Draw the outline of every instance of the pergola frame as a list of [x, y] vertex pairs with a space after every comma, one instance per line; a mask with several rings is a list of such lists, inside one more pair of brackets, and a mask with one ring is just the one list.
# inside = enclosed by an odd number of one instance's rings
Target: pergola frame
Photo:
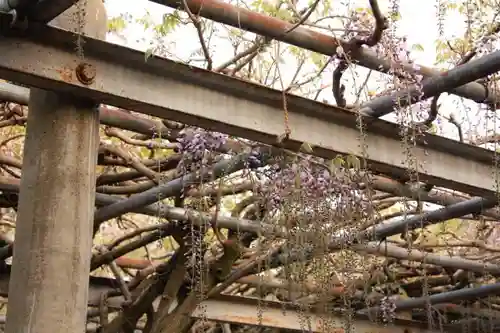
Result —
[[[24, 12], [26, 21], [10, 26], [11, 14], [0, 13], [0, 49], [0, 78], [28, 86], [52, 91], [163, 118], [222, 132], [272, 145], [276, 144], [276, 137], [282, 133], [282, 92], [219, 74], [155, 57], [145, 60], [143, 53], [84, 36], [86, 69], [90, 72], [87, 82], [83, 82], [74, 49], [74, 33], [44, 25], [76, 2], [72, 1], [44, 0]], [[400, 126], [375, 118], [391, 112], [399, 95], [376, 99], [361, 106], [369, 144], [363, 152], [359, 146], [358, 114], [352, 111], [286, 94], [292, 132], [290, 139], [284, 143], [284, 148], [297, 149], [305, 141], [312, 146], [314, 155], [326, 158], [350, 154], [368, 157], [368, 168], [377, 174], [395, 178], [404, 178], [406, 171], [402, 159]], [[449, 218], [478, 213], [497, 205], [497, 185], [492, 179], [492, 171], [496, 164], [494, 153], [488, 150], [425, 133], [417, 143], [416, 153], [419, 160], [426, 162], [425, 170], [419, 170], [420, 179], [427, 183], [452, 189], [477, 197], [429, 214], [402, 220], [392, 225], [374, 229], [379, 239], [398, 233], [405, 227], [416, 228], [416, 222], [436, 223]], [[291, 24], [214, 0], [187, 0], [190, 9], [201, 16], [328, 55], [334, 54], [336, 45], [348, 45], [342, 41], [300, 27], [285, 35]], [[418, 66], [426, 78], [423, 89], [427, 98], [446, 91], [495, 106], [499, 94], [474, 81], [500, 70], [500, 50], [442, 75], [438, 70]], [[272, 311], [266, 314], [261, 324], [249, 317], [256, 307], [254, 300], [225, 297], [204, 301], [210, 310], [206, 319], [242, 324], [261, 325], [300, 331], [298, 315], [290, 309], [292, 318], [279, 317], [278, 304], [268, 304]], [[99, 223], [129, 212], [149, 213], [159, 194], [172, 193], [174, 185], [167, 183], [125, 200], [103, 195], [96, 195], [97, 210], [94, 223]], [[162, 125], [136, 122], [128, 116], [101, 106], [99, 110], [102, 123], [135, 128], [142, 132], [155, 131], [169, 133]], [[391, 327], [374, 326], [361, 317], [353, 322], [359, 332], [411, 332], [431, 332], [415, 323], [398, 321]], [[352, 54], [357, 64], [386, 72], [390, 66], [367, 49], [360, 49]], [[26, 89], [2, 83], [0, 96], [24, 104], [28, 103], [29, 93]], [[471, 290], [451, 295], [442, 295], [439, 303], [498, 292], [498, 285], [490, 285], [487, 290]], [[7, 296], [9, 274], [3, 274], [0, 283], [0, 292]], [[90, 280], [90, 305], [101, 288]], [[18, 184], [2, 185], [2, 191], [19, 191]], [[483, 270], [499, 275], [500, 268], [493, 265]], [[355, 245], [371, 252], [376, 243]], [[315, 316], [310, 330], [317, 332], [321, 330]], [[158, 1], [162, 5], [177, 7], [178, 1]], [[19, 1], [19, 11], [30, 6], [29, 1]], [[179, 217], [183, 214], [173, 208], [164, 212]], [[228, 220], [227, 227], [243, 227]], [[412, 305], [398, 304], [401, 308], [419, 305], [413, 300]], [[105, 281], [106, 288], [112, 288], [112, 281]], [[447, 267], [462, 267], [450, 261]], [[230, 307], [232, 312], [226, 314], [224, 307]], [[392, 256], [397, 258], [398, 250], [394, 249]], [[200, 317], [199, 309], [191, 316]], [[34, 53], [41, 61], [33, 61]], [[344, 332], [340, 324], [336, 332]], [[469, 269], [481, 271], [469, 264]], [[450, 332], [458, 328], [449, 327]]]

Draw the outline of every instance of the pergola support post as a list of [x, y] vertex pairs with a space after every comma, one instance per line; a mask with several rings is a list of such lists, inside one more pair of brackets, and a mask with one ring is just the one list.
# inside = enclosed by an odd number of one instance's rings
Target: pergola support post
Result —
[[[18, 213], [15, 236], [16, 244], [10, 283], [6, 332], [14, 333], [29, 332], [45, 333], [62, 332], [85, 332], [88, 295], [94, 207], [97, 151], [99, 140], [99, 115], [96, 103], [67, 94], [32, 88], [30, 92], [29, 107]], [[106, 31], [104, 7], [101, 0], [86, 0], [88, 8], [87, 17], [96, 21], [96, 15], [91, 12], [99, 8], [102, 14], [100, 21], [87, 22], [83, 31], [93, 37], [104, 38]], [[74, 6], [57, 18], [53, 24], [68, 30], [75, 28]]]

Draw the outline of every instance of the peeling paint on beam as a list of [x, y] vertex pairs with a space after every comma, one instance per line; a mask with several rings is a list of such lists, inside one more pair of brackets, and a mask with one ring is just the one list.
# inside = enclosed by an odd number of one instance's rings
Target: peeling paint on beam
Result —
[[[308, 333], [307, 326], [304, 330], [304, 312], [288, 303], [260, 300], [253, 298], [224, 295], [220, 295], [214, 298], [203, 301], [191, 315], [196, 318], [206, 318], [207, 320], [247, 325], [260, 325]], [[428, 324], [414, 321], [397, 319], [392, 324], [382, 324], [371, 321], [366, 316], [357, 314], [350, 322], [354, 332], [361, 333], [454, 333], [461, 331], [456, 325], [443, 326], [435, 330], [427, 330]], [[348, 332], [343, 329], [344, 318], [341, 314], [331, 313], [326, 314], [322, 313], [312, 313], [307, 315], [311, 324], [311, 332], [322, 332], [343, 333]], [[107, 293], [112, 290], [117, 290], [119, 284], [113, 279], [98, 277], [90, 277], [88, 305], [92, 307], [99, 307], [103, 293]], [[10, 277], [10, 268], [8, 264], [0, 273], [0, 296], [8, 297], [8, 285]], [[116, 311], [122, 309], [124, 300], [123, 296], [107, 297], [107, 304], [110, 311]], [[258, 322], [258, 315], [259, 303], [262, 310], [262, 323]], [[329, 324], [329, 330], [321, 330], [321, 322]], [[491, 322], [487, 319], [486, 323]]]
[[[308, 330], [304, 326], [304, 313], [285, 303], [264, 301], [251, 298], [223, 295], [215, 298], [203, 301], [191, 315], [196, 318], [204, 318], [211, 321], [216, 321], [247, 325], [260, 325], [303, 332]], [[350, 320], [356, 333], [435, 333], [439, 332], [425, 329], [423, 324], [405, 320], [396, 320], [393, 324], [383, 325], [372, 322], [362, 315]], [[331, 328], [327, 332], [338, 333], [348, 332], [343, 329], [344, 319], [342, 315], [334, 314], [311, 314], [307, 316], [311, 323], [311, 332], [325, 332], [321, 328], [321, 322], [325, 322]], [[103, 294], [119, 287], [112, 279], [97, 277], [90, 277], [89, 306], [98, 307]], [[0, 296], [8, 297], [9, 265], [7, 271], [0, 273]], [[110, 310], [121, 310], [124, 300], [122, 296], [107, 298], [107, 304]], [[262, 307], [262, 322], [258, 323], [258, 314], [259, 302]]]
[[[236, 324], [260, 326], [276, 328], [301, 332], [320, 332], [343, 333], [352, 331], [345, 329], [347, 321], [343, 315], [333, 313], [325, 314], [304, 312], [290, 307], [280, 302], [270, 302], [249, 298], [233, 296], [220, 296], [215, 299], [211, 299], [203, 301], [192, 314], [193, 317], [200, 318], [206, 318], [207, 320], [231, 323]], [[416, 325], [415, 322], [398, 320], [395, 324], [389, 324], [385, 325], [376, 323], [369, 320], [366, 318], [354, 318], [348, 321], [353, 332], [362, 333], [431, 333], [435, 332]], [[262, 315], [259, 321], [259, 314]]]
[[[0, 77], [27, 85], [76, 94], [99, 102], [238, 136], [274, 145], [277, 137], [283, 133], [283, 94], [277, 90], [156, 57], [146, 60], [141, 52], [85, 37], [85, 61], [96, 68], [95, 82], [87, 86], [79, 83], [74, 72], [79, 60], [74, 51], [74, 34], [46, 26], [34, 25], [24, 31], [10, 31], [0, 42], [3, 52], [0, 61]], [[414, 152], [415, 156], [424, 167], [420, 174], [420, 179], [438, 186], [442, 186], [474, 195], [496, 197], [496, 190], [492, 175], [494, 155], [491, 151], [428, 134], [421, 137]], [[286, 95], [290, 118], [291, 138], [284, 146], [297, 150], [304, 141], [314, 146], [314, 155], [326, 158], [334, 158], [338, 154], [353, 154], [361, 156], [364, 152], [360, 149], [356, 114], [347, 110], [291, 95]], [[400, 125], [370, 118], [365, 120], [368, 163], [371, 170], [397, 177], [406, 177], [405, 153], [401, 146]], [[33, 61], [34, 54], [38, 60]]]

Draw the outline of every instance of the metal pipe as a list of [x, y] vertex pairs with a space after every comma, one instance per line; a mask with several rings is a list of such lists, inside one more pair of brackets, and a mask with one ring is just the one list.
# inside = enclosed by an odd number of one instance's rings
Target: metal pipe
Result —
[[387, 243], [371, 242], [367, 244], [360, 244], [353, 247], [354, 250], [376, 255], [381, 255], [401, 260], [407, 260], [419, 262], [424, 262], [428, 264], [449, 268], [466, 270], [483, 274], [485, 273], [489, 273], [496, 276], [500, 276], [500, 266], [494, 264], [481, 262], [476, 260], [469, 260], [458, 257], [444, 256], [412, 249], [408, 249], [397, 246], [393, 244]]
[[[425, 191], [424, 189], [409, 185], [403, 185], [398, 181], [384, 177], [378, 176], [374, 176], [369, 185], [374, 189], [379, 191], [393, 194], [397, 196], [406, 197], [415, 200], [419, 200], [440, 205], [441, 206], [447, 206], [465, 201], [469, 198], [452, 195], [447, 193], [442, 190], [434, 189], [429, 192]], [[497, 207], [492, 209], [487, 209], [483, 210], [482, 214], [495, 219], [500, 220], [500, 211]]]
[[[434, 211], [428, 212], [408, 218], [402, 217], [393, 222], [386, 224], [380, 224], [371, 228], [366, 230], [363, 235], [365, 239], [382, 240], [386, 238], [403, 232], [406, 230], [412, 230], [434, 224], [451, 219], [460, 217], [469, 214], [479, 214], [484, 209], [488, 209], [494, 207], [498, 202], [496, 198], [483, 198], [478, 197], [451, 205]], [[335, 246], [333, 242], [331, 246]]]
[[[193, 217], [200, 221], [212, 220], [212, 214], [195, 210], [154, 203], [150, 205], [136, 209], [133, 213], [138, 213], [150, 216], [165, 218], [170, 220], [187, 221]], [[287, 234], [281, 227], [268, 224], [258, 221], [237, 218], [229, 216], [222, 215], [218, 217], [217, 222], [219, 227], [239, 231], [249, 232], [257, 234], [272, 234], [284, 238]], [[19, 193], [20, 180], [15, 178], [0, 176], [0, 192]], [[118, 203], [125, 200], [115, 196], [100, 193], [96, 193], [95, 201], [96, 206], [101, 207], [107, 206]], [[94, 228], [98, 228], [99, 223], [95, 223]]]
[[[473, 198], [473, 199], [454, 204], [434, 211], [428, 212], [408, 218], [402, 217], [391, 223], [378, 225], [363, 232], [360, 237], [346, 236], [342, 236], [332, 240], [329, 246], [330, 249], [336, 249], [346, 243], [358, 243], [362, 240], [370, 239], [379, 240], [389, 237], [408, 230], [412, 230], [473, 213], [480, 213], [482, 210], [494, 207], [497, 203], [496, 199]], [[174, 189], [182, 185], [182, 177], [168, 183], [123, 200], [117, 200], [116, 202], [101, 208], [95, 215], [95, 223], [99, 223], [122, 214], [140, 209], [160, 200], [162, 198], [169, 196]], [[214, 175], [220, 174], [222, 167], [217, 165], [214, 169]], [[168, 195], [166, 189], [168, 189]]]
[[10, 12], [13, 8], [9, 0], [0, 0], [0, 12]]
[[[371, 180], [370, 185], [372, 188], [383, 192], [393, 193], [393, 194], [414, 199], [420, 198], [420, 200], [444, 206], [448, 206], [467, 201], [466, 199], [438, 192], [434, 190], [428, 193], [426, 192], [413, 189], [410, 186], [404, 185], [394, 180], [378, 176]], [[159, 215], [168, 219], [180, 219], [180, 217], [173, 217], [169, 216], [171, 209], [175, 208], [176, 210], [181, 208], [162, 205], [153, 204], [139, 209], [134, 212], [146, 215], [155, 216], [155, 217]], [[111, 204], [120, 201], [121, 199], [114, 196], [99, 193], [95, 194], [100, 198], [101, 201], [95, 203], [102, 206]], [[482, 214], [496, 219], [500, 219], [498, 209], [483, 209]], [[180, 215], [185, 214], [183, 209], [178, 211]], [[0, 183], [0, 190], [2, 190], [2, 186]]]
[[[494, 206], [496, 202], [480, 198], [474, 198], [474, 199], [453, 204], [438, 210], [406, 218], [396, 218], [394, 222], [384, 225], [377, 226], [366, 232], [370, 238], [375, 234], [375, 239], [385, 238], [400, 233], [406, 229], [411, 230], [437, 223], [445, 220], [459, 217], [472, 212], [478, 213], [483, 209]], [[261, 232], [267, 229], [279, 235], [282, 231], [262, 223], [252, 223], [251, 221], [229, 218], [222, 218], [217, 222], [222, 228], [237, 229], [250, 232]], [[185, 219], [181, 216], [186, 216], [187, 211], [181, 208], [155, 204], [139, 208], [133, 211], [147, 215], [158, 216], [173, 219]], [[118, 203], [126, 200], [109, 195], [96, 193], [96, 205], [105, 206]], [[337, 240], [332, 240], [332, 248]], [[460, 267], [458, 268], [469, 269], [466, 267]], [[368, 248], [363, 251], [368, 251]], [[2, 187], [0, 184], [0, 191]]]
[[30, 0], [0, 0], [0, 12], [9, 12], [13, 10], [22, 10], [25, 15], [31, 20], [43, 23], [48, 23], [60, 15], [80, 0], [40, 0], [36, 1]]
[[[198, 217], [193, 220], [207, 221], [212, 219], [212, 215], [204, 212], [165, 205], [161, 205], [156, 203], [148, 206], [140, 208], [133, 212], [142, 213], [146, 215], [165, 218], [170, 220], [187, 221], [191, 219], [191, 217]], [[271, 234], [279, 236], [285, 236], [287, 233], [279, 227], [257, 221], [237, 218], [222, 215], [218, 217], [217, 222], [218, 227], [225, 228], [236, 231], [248, 232], [256, 234]], [[96, 193], [96, 205], [102, 207], [117, 203], [124, 200], [111, 195]], [[0, 190], [3, 188], [0, 184]]]
[[[114, 109], [101, 105], [99, 108], [99, 116], [101, 124], [152, 136], [156, 135], [166, 139], [172, 139], [172, 131], [160, 122], [144, 118], [140, 118], [128, 112], [118, 109]], [[30, 89], [6, 82], [0, 82], [0, 101], [7, 101], [23, 105], [28, 105], [29, 95], [29, 90]]]
[[[356, 245], [352, 248], [357, 251], [361, 251], [373, 254], [377, 254], [381, 253], [388, 256], [402, 260], [410, 260], [429, 263], [437, 266], [460, 269], [482, 273], [488, 273], [496, 275], [500, 275], [500, 266], [488, 263], [482, 263], [475, 261], [459, 258], [438, 255], [430, 253], [424, 253], [420, 251], [404, 249], [391, 244], [380, 244], [372, 242], [372, 243]], [[205, 221], [210, 220], [212, 216], [208, 213], [176, 207], [156, 203], [151, 205], [137, 209], [134, 212], [152, 216], [165, 218], [172, 220], [186, 221], [191, 217], [195, 216], [194, 221]], [[286, 236], [286, 232], [280, 228], [275, 226], [257, 221], [236, 218], [228, 216], [220, 216], [217, 223], [219, 227], [244, 232], [249, 232], [257, 234], [274, 235], [279, 237]], [[19, 193], [19, 180], [8, 177], [0, 177], [0, 191]], [[101, 207], [113, 204], [124, 200], [111, 195], [96, 193], [96, 205]], [[95, 223], [94, 228], [99, 225]]]
[[39, 0], [35, 5], [31, 7], [28, 14], [30, 18], [38, 22], [47, 23], [49, 22], [67, 10], [72, 6], [80, 0]]
[[139, 194], [134, 195], [127, 199], [119, 201], [113, 204], [105, 206], [96, 211], [94, 218], [94, 223], [100, 223], [133, 211], [172, 196], [177, 195], [184, 189], [191, 184], [198, 184], [216, 179], [225, 175], [231, 174], [244, 168], [248, 159], [249, 154], [243, 153], [229, 160], [223, 160], [217, 163], [212, 168], [206, 168], [200, 172], [194, 172], [178, 178], [166, 183], [150, 189]]
[[[209, 19], [257, 34], [270, 37], [280, 41], [329, 56], [335, 54], [338, 46], [342, 45], [345, 49], [349, 47], [346, 41], [336, 39], [332, 36], [323, 34], [291, 23], [246, 9], [237, 7], [219, 0], [185, 0], [192, 12]], [[500, 93], [493, 91], [489, 93], [485, 87], [478, 83], [472, 82], [452, 90], [451, 93], [474, 100], [479, 103], [483, 102], [493, 104], [498, 104]], [[351, 55], [356, 64], [375, 70], [386, 73], [392, 68], [389, 60], [378, 58], [375, 52], [366, 48], [353, 51]], [[417, 72], [425, 77], [442, 75], [443, 71], [423, 66], [404, 63], [404, 69], [410, 72]], [[155, 2], [170, 7], [183, 10], [183, 2], [176, 0], [151, 0]]]
[[[7, 101], [23, 105], [28, 105], [29, 97], [29, 89], [21, 86], [6, 82], [0, 82], [0, 101]], [[8, 1], [4, 0], [2, 1]]]
[[0, 12], [10, 12], [13, 10], [23, 9], [30, 8], [30, 6], [33, 6], [33, 0], [0, 0]]
[[444, 92], [446, 92], [470, 82], [483, 78], [500, 71], [500, 51], [496, 51], [492, 53], [455, 68], [447, 72], [441, 76], [431, 77], [424, 79], [420, 88], [414, 85], [413, 87], [386, 96], [382, 96], [371, 100], [361, 105], [360, 112], [365, 115], [373, 117], [381, 117], [394, 111], [394, 108], [407, 106], [426, 99]]
[[[455, 204], [433, 211], [410, 217], [411, 218], [402, 217], [393, 222], [386, 224], [380, 224], [375, 226], [360, 233], [353, 232], [346, 235], [333, 238], [328, 245], [328, 249], [334, 251], [350, 245], [362, 244], [363, 241], [382, 240], [386, 238], [403, 232], [407, 230], [409, 231], [465, 215], [473, 213], [479, 213], [484, 209], [493, 208], [497, 203], [497, 198], [492, 198], [486, 199], [477, 197], [472, 199]], [[278, 267], [290, 262], [308, 260], [312, 258], [315, 252], [312, 247], [308, 248], [298, 250], [292, 249], [286, 253], [277, 253], [271, 261], [269, 267]]]
[[[425, 307], [428, 304], [433, 305], [435, 304], [450, 303], [467, 300], [473, 300], [487, 297], [491, 295], [495, 295], [500, 294], [500, 283], [493, 284], [482, 286], [475, 288], [465, 288], [460, 290], [445, 292], [429, 296], [425, 296], [402, 300], [395, 302], [395, 311], [402, 311]], [[357, 313], [362, 314], [368, 314], [375, 315], [380, 310], [379, 306], [361, 310]]]
[[[412, 230], [472, 213], [479, 213], [484, 209], [492, 208], [497, 204], [495, 199], [472, 198], [474, 199], [461, 202], [430, 212], [428, 212], [408, 218], [402, 217], [391, 223], [378, 225], [366, 231], [359, 237], [338, 237], [330, 242], [329, 249], [335, 250], [346, 244], [352, 243], [359, 244], [362, 240], [369, 239], [384, 239], [402, 232], [406, 230]], [[497, 266], [472, 265], [469, 261], [446, 260], [446, 258], [436, 256], [435, 260], [443, 266], [468, 270], [496, 273], [500, 273], [500, 268]], [[297, 254], [293, 249], [290, 253], [284, 254], [279, 254], [273, 261], [272, 267], [276, 267], [292, 261], [302, 260], [312, 258], [313, 251], [305, 251], [306, 255], [301, 249]], [[161, 216], [178, 216], [182, 214], [182, 210], [174, 208], [151, 205], [146, 207], [138, 207], [136, 211], [140, 211], [147, 214], [154, 214]], [[123, 204], [128, 199], [118, 199], [108, 195], [101, 194], [97, 194], [96, 199], [100, 204], [113, 205]], [[255, 232], [255, 226], [247, 221], [243, 221], [238, 230], [246, 229], [251, 232]], [[227, 228], [236, 228], [237, 222], [232, 220], [224, 221]], [[358, 250], [371, 251], [370, 247], [363, 248], [361, 244]], [[260, 228], [266, 229], [266, 226], [260, 224]], [[280, 230], [274, 230], [271, 232], [280, 233]], [[417, 253], [412, 254], [418, 257]], [[270, 226], [268, 230], [273, 230]], [[395, 249], [394, 254], [397, 254]]]

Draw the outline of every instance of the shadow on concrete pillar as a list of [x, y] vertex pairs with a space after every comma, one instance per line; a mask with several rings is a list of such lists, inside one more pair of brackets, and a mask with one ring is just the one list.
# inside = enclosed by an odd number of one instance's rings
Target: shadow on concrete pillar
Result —
[[[15, 333], [30, 332], [34, 333], [85, 332], [87, 305], [95, 190], [95, 168], [97, 156], [99, 121], [96, 103], [71, 96], [32, 88], [30, 92], [29, 109], [24, 154], [19, 207], [15, 237], [15, 249], [10, 283], [6, 332]], [[89, 36], [104, 39], [106, 32], [106, 14], [102, 0], [81, 0], [87, 3], [86, 23], [82, 30]], [[50, 23], [66, 30], [75, 30], [78, 26], [74, 6]], [[43, 61], [43, 57], [38, 56], [34, 61]]]

